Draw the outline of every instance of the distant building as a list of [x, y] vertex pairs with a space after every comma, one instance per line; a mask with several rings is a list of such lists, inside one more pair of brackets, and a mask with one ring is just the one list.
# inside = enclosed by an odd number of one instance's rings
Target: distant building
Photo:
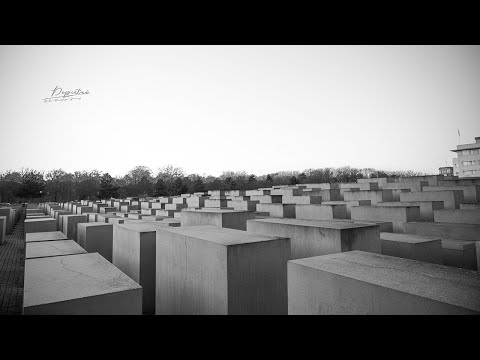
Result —
[[440, 175], [449, 176], [453, 176], [453, 167], [440, 167], [439, 169], [439, 173]]
[[453, 158], [453, 163], [454, 175], [461, 177], [480, 177], [480, 137], [475, 137], [475, 143], [458, 145], [456, 150], [450, 150], [457, 154], [457, 158]]

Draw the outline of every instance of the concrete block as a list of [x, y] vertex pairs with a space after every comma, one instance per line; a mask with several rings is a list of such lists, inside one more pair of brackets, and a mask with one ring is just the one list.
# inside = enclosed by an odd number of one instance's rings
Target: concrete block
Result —
[[305, 189], [339, 189], [339, 183], [315, 183], [313, 184], [301, 184], [303, 185], [307, 188]]
[[303, 191], [303, 195], [306, 196], [319, 196], [322, 198], [322, 202], [329, 201], [343, 201], [344, 199], [340, 190], [341, 189], [313, 189], [309, 191]]
[[267, 219], [257, 219], [247, 221], [247, 232], [271, 236], [286, 237], [291, 239], [291, 258], [294, 259], [354, 250], [361, 250], [379, 253], [381, 252], [381, 247], [379, 235], [379, 226], [374, 224], [355, 224], [351, 221], [321, 221], [290, 219], [280, 219], [271, 218]]
[[139, 207], [136, 205], [122, 205], [120, 208], [121, 211], [124, 212], [128, 213], [129, 212], [135, 210], [139, 210]]
[[322, 197], [320, 196], [292, 196], [284, 195], [282, 198], [282, 203], [285, 204], [318, 204], [322, 203]]
[[347, 212], [345, 204], [315, 204], [311, 205], [296, 205], [295, 210], [296, 218], [306, 220], [321, 220], [344, 219], [348, 219]]
[[441, 210], [434, 210], [434, 222], [454, 223], [473, 224], [480, 224], [480, 210], [470, 210], [448, 209]]
[[[356, 201], [323, 201], [322, 204], [325, 205], [338, 205], [345, 204], [346, 207], [347, 219], [351, 219], [351, 210], [350, 210], [352, 206], [370, 206], [372, 201], [368, 200], [358, 200]], [[366, 184], [370, 184], [370, 183], [366, 183]], [[376, 184], [374, 183], [372, 183], [372, 184]]]
[[55, 256], [70, 255], [83, 254], [87, 252], [73, 240], [58, 240], [56, 241], [46, 241], [32, 242], [26, 243], [25, 252], [25, 260], [29, 259], [49, 257]]
[[270, 217], [285, 218], [295, 218], [295, 204], [279, 204], [275, 203], [271, 204], [262, 204], [258, 203], [255, 209], [260, 212], [268, 212]]
[[443, 264], [449, 266], [467, 269], [472, 270], [478, 270], [477, 261], [476, 246], [474, 241], [469, 241], [453, 239], [442, 239], [442, 248]]
[[187, 205], [185, 204], [171, 203], [173, 204], [165, 204], [165, 210], [170, 210], [179, 211], [185, 208], [187, 208]]
[[155, 203], [151, 203], [151, 209], [161, 209], [163, 210], [167, 204], [168, 203], [153, 202]]
[[287, 314], [287, 288], [286, 265], [290, 255], [289, 239], [249, 234], [243, 231], [207, 226], [191, 226], [179, 228], [161, 228], [156, 235], [156, 314], [195, 314], [199, 315], [216, 314], [254, 315], [259, 314]]
[[216, 208], [227, 207], [227, 202], [229, 201], [225, 198], [226, 199], [206, 199], [204, 202], [204, 207], [207, 208]]
[[343, 198], [344, 201], [350, 201], [369, 200], [371, 201], [371, 205], [375, 205], [380, 202], [384, 202], [393, 201], [393, 193], [391, 189], [386, 190], [368, 191], [363, 190], [351, 192], [345, 192]]
[[33, 242], [53, 241], [62, 240], [68, 240], [68, 238], [60, 231], [53, 231], [49, 232], [41, 232], [31, 233], [25, 234], [25, 239], [26, 243]]
[[121, 224], [126, 223], [124, 222], [128, 220], [128, 218], [114, 217], [107, 217], [109, 218], [105, 218], [105, 223], [112, 224]]
[[367, 191], [376, 190], [381, 190], [379, 187], [378, 183], [340, 183], [338, 184], [337, 184], [339, 189], [355, 189]]
[[376, 204], [376, 206], [384, 206], [391, 207], [395, 206], [399, 207], [412, 206], [419, 206], [420, 210], [420, 216], [418, 221], [426, 221], [430, 222], [434, 220], [433, 215], [433, 211], [436, 210], [444, 209], [444, 205], [443, 201], [413, 201], [409, 202], [381, 202]]
[[271, 195], [271, 190], [246, 190], [245, 194], [247, 195], [245, 196], [258, 196]]
[[355, 224], [369, 224], [378, 225], [378, 228], [379, 232], [384, 232], [393, 233], [393, 224], [392, 222], [384, 221], [378, 221], [354, 220], [350, 220]]
[[85, 215], [64, 215], [63, 218], [63, 228], [62, 232], [70, 239], [77, 241], [77, 225], [80, 223], [87, 223], [87, 219]]
[[30, 233], [37, 232], [41, 232], [56, 231], [57, 229], [57, 225], [55, 219], [51, 218], [28, 219], [27, 218], [24, 222], [24, 230], [25, 234]]
[[173, 217], [175, 212], [178, 212], [174, 210], [168, 210], [156, 209], [155, 211], [155, 215], [158, 216]]
[[469, 204], [464, 203], [461, 203], [460, 206], [460, 210], [480, 210], [480, 203], [476, 204], [472, 204], [468, 203]]
[[93, 212], [100, 213], [100, 209], [103, 207], [109, 207], [107, 206], [109, 205], [100, 203], [96, 203], [92, 205], [93, 211]]
[[54, 214], [54, 218], [56, 219], [57, 223], [57, 229], [58, 231], [62, 231], [63, 229], [63, 220], [62, 216], [65, 215], [73, 215], [73, 212], [65, 210], [61, 210], [63, 211], [55, 211]]
[[202, 197], [195, 196], [191, 197], [186, 200], [186, 205], [187, 203], [188, 207], [204, 207], [205, 205], [205, 200], [209, 198], [205, 197]]
[[118, 210], [114, 207], [101, 207], [100, 210], [100, 214], [104, 214], [117, 211]]
[[407, 234], [397, 234], [385, 232], [380, 232], [381, 246], [381, 254], [386, 255], [393, 256], [415, 260], [438, 264], [442, 264], [442, 245], [441, 238], [429, 237]]
[[415, 181], [411, 182], [407, 182], [389, 183], [381, 184], [381, 189], [403, 190], [418, 191], [422, 191], [423, 187], [424, 187], [428, 186], [429, 182], [427, 181]]
[[89, 206], [77, 206], [76, 210], [76, 214], [81, 214], [93, 212], [93, 207]]
[[201, 210], [191, 210], [185, 209], [182, 211], [181, 226], [209, 225], [240, 230], [246, 230], [246, 221], [255, 218], [255, 213], [250, 211], [240, 211], [232, 210], [212, 209], [204, 208]]
[[406, 207], [390, 207], [384, 206], [380, 207], [376, 206], [359, 206], [351, 208], [351, 219], [355, 221], [385, 221], [392, 222], [393, 226], [393, 232], [404, 233], [405, 231], [405, 223], [412, 221], [418, 221], [420, 217], [420, 209], [418, 206]]
[[93, 212], [89, 212], [91, 213], [82, 213], [87, 216], [87, 222], [97, 222], [98, 217], [99, 213]]
[[0, 207], [0, 216], [5, 216], [6, 218], [6, 234], [7, 234], [11, 233], [13, 226], [13, 213], [12, 208], [6, 207]]
[[141, 315], [142, 288], [131, 279], [97, 253], [84, 254], [33, 259], [25, 260], [24, 300], [23, 311], [25, 315]]
[[288, 315], [352, 314], [411, 315], [480, 314], [480, 275], [472, 271], [396, 257], [359, 251], [353, 251], [288, 261]]
[[0, 245], [3, 245], [5, 241], [6, 232], [7, 222], [7, 217], [5, 216], [0, 216]]
[[464, 203], [480, 203], [480, 185], [470, 185], [468, 186], [428, 186], [423, 188], [424, 192], [446, 191], [450, 190], [459, 191], [459, 190], [463, 192]]
[[109, 223], [109, 220], [112, 219], [124, 219], [124, 218], [114, 215], [110, 213], [106, 213], [108, 214], [99, 214], [97, 217], [97, 222], [100, 222]]
[[444, 209], [459, 209], [459, 205], [464, 202], [463, 193], [461, 190], [451, 190], [447, 191], [430, 191], [414, 192], [404, 193], [400, 194], [400, 202], [419, 201], [444, 201]]
[[89, 253], [97, 252], [110, 262], [112, 262], [113, 241], [113, 224], [107, 223], [82, 223], [78, 224], [78, 244]]
[[241, 201], [233, 200], [228, 200], [227, 203], [227, 207], [233, 208], [234, 210], [251, 211], [256, 211], [256, 207], [259, 202], [260, 201], [240, 200]]
[[405, 225], [405, 232], [407, 233], [425, 236], [440, 237], [443, 239], [454, 239], [476, 241], [480, 240], [480, 225], [474, 224], [443, 223], [435, 222], [410, 222]]
[[148, 314], [155, 314], [155, 259], [156, 253], [155, 249], [156, 235], [156, 231], [160, 227], [152, 225], [153, 223], [127, 223], [114, 225], [113, 230], [113, 242], [112, 263], [132, 279], [142, 286], [143, 290], [142, 308], [143, 313]]
[[250, 198], [251, 201], [257, 201], [261, 204], [270, 203], [282, 203], [282, 195], [251, 195]]

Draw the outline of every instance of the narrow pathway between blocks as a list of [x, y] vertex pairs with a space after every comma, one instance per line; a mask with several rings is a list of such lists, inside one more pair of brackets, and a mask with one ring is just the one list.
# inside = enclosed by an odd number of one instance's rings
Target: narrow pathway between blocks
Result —
[[0, 245], [0, 315], [20, 315], [22, 311], [23, 301], [24, 271], [25, 254], [24, 223], [25, 215], [22, 210], [19, 220], [15, 225], [11, 234], [6, 234], [4, 245]]

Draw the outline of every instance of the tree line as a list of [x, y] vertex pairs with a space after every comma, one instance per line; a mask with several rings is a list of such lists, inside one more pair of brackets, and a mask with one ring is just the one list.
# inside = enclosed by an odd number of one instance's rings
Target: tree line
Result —
[[292, 185], [310, 183], [351, 183], [363, 178], [418, 176], [426, 174], [410, 171], [386, 171], [369, 168], [358, 169], [349, 167], [333, 168], [307, 169], [301, 172], [297, 171], [282, 171], [259, 176], [245, 172], [226, 171], [219, 177], [195, 174], [186, 174], [181, 168], [167, 165], [154, 174], [152, 170], [145, 166], [136, 166], [124, 176], [115, 177], [97, 170], [89, 171], [76, 171], [70, 174], [61, 169], [56, 169], [46, 172], [39, 171], [32, 169], [23, 169], [19, 171], [8, 170], [0, 174], [0, 203], [28, 202], [29, 201], [44, 202], [48, 201], [63, 202], [74, 200], [91, 200], [111, 198], [172, 196], [187, 193], [203, 192], [211, 190], [247, 190], [280, 185]]

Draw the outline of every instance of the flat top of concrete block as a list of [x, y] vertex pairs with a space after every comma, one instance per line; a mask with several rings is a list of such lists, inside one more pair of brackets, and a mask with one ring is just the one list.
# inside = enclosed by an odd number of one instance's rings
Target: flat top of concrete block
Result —
[[[98, 214], [98, 216], [105, 218], [121, 218], [121, 217], [114, 215], [110, 214], [112, 213], [105, 214], [101, 213], [103, 214]], [[122, 218], [123, 220], [123, 217]]]
[[84, 214], [67, 214], [63, 216], [65, 217], [63, 218], [71, 218], [78, 217], [85, 218], [86, 220], [86, 215]]
[[442, 246], [442, 248], [446, 249], [457, 250], [466, 250], [470, 249], [475, 248], [475, 241], [462, 240], [452, 239], [443, 239], [441, 240]]
[[26, 244], [25, 255], [25, 259], [35, 258], [55, 256], [64, 255], [71, 255], [76, 254], [87, 253], [87, 251], [85, 250], [73, 240], [59, 240], [57, 241], [48, 241], [28, 243]]
[[86, 227], [84, 228], [91, 227], [112, 227], [113, 225], [112, 223], [96, 222], [89, 222], [87, 223], [80, 223], [79, 222], [78, 227]]
[[437, 237], [431, 237], [409, 234], [392, 233], [386, 232], [380, 232], [380, 238], [381, 240], [390, 241], [396, 241], [413, 244], [417, 244], [435, 241], [441, 241], [441, 238]]
[[354, 223], [353, 221], [331, 220], [305, 220], [285, 218], [271, 218], [269, 219], [259, 219], [247, 220], [248, 222], [252, 221], [253, 222], [274, 223], [295, 226], [315, 227], [319, 228], [342, 229], [358, 228], [378, 226], [372, 223]]
[[50, 217], [48, 218], [41, 218], [25, 219], [25, 221], [23, 222], [28, 223], [33, 222], [50, 221], [57, 221], [54, 218]]
[[24, 307], [53, 303], [70, 300], [141, 288], [140, 286], [98, 253], [89, 253], [70, 256], [60, 256], [25, 260], [25, 267]]
[[211, 242], [227, 246], [242, 244], [284, 239], [286, 238], [265, 235], [261, 235], [244, 231], [207, 225], [208, 226], [197, 226], [175, 227], [169, 227], [161, 228], [157, 236], [161, 235], [161, 231], [167, 231], [193, 238]]
[[450, 304], [475, 311], [480, 312], [480, 274], [475, 271], [390, 256], [360, 251], [345, 252], [288, 261], [294, 263], [365, 282]]
[[68, 238], [60, 231], [53, 231], [51, 232], [46, 232], [26, 233], [25, 235], [26, 243], [31, 242], [45, 241], [62, 240], [67, 240]]
[[[134, 219], [129, 219], [131, 220], [127, 220], [122, 224], [115, 224], [115, 227], [124, 228], [132, 231], [141, 232], [154, 232], [159, 228], [162, 221], [145, 221]], [[164, 226], [166, 226], [165, 223]]]

